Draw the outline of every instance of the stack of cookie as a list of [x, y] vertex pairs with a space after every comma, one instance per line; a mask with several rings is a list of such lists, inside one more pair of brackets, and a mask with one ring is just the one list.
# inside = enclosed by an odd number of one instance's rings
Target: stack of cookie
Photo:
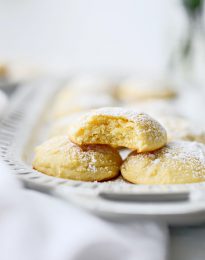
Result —
[[[121, 173], [125, 180], [138, 184], [158, 184], [199, 182], [205, 180], [205, 146], [200, 143], [184, 141], [178, 141], [167, 143], [167, 133], [163, 126], [153, 118], [144, 113], [137, 113], [136, 111], [123, 108], [113, 107], [99, 109], [89, 112], [81, 117], [74, 123], [70, 126], [66, 135], [57, 136], [46, 142], [37, 148], [33, 166], [37, 170], [46, 174], [53, 176], [76, 180], [87, 181], [96, 181], [109, 180], [116, 177]], [[119, 152], [121, 148], [125, 148], [133, 150], [123, 162]]]

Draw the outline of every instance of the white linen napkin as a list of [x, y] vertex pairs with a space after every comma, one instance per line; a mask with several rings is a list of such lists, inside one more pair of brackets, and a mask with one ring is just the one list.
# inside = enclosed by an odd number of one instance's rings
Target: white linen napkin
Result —
[[68, 203], [38, 192], [24, 189], [16, 179], [12, 175], [8, 174], [9, 171], [1, 161], [0, 163], [0, 249], [0, 259], [5, 260], [97, 260], [111, 260], [115, 259], [122, 260], [165, 260], [167, 255], [168, 234], [166, 225], [152, 222], [131, 222], [123, 221], [118, 222], [103, 220], [76, 208]]

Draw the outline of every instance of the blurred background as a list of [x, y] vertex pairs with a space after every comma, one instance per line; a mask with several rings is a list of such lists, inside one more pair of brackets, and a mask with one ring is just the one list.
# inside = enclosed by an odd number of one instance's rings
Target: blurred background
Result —
[[[20, 85], [19, 83], [44, 76], [56, 76], [60, 78], [64, 78], [77, 75], [77, 81], [73, 81], [70, 87], [75, 88], [79, 85], [91, 93], [95, 89], [104, 88], [104, 93], [111, 95], [107, 88], [116, 84], [109, 82], [106, 87], [104, 80], [107, 76], [123, 80], [116, 83], [119, 87], [115, 89], [114, 98], [116, 102], [105, 102], [97, 99], [95, 106], [88, 106], [91, 102], [89, 97], [87, 101], [79, 92], [75, 95], [77, 103], [81, 103], [84, 109], [96, 108], [101, 106], [118, 105], [133, 106], [138, 109], [135, 103], [143, 102], [151, 99], [157, 101], [141, 108], [145, 112], [150, 113], [153, 109], [163, 111], [167, 110], [167, 104], [172, 106], [170, 114], [178, 107], [177, 115], [188, 116], [193, 121], [201, 122], [203, 115], [204, 103], [203, 99], [205, 91], [204, 85], [205, 79], [205, 29], [204, 0], [157, 0], [153, 1], [145, 0], [107, 0], [101, 1], [85, 0], [0, 0], [0, 85], [7, 93], [12, 92], [9, 86]], [[69, 97], [63, 106], [68, 110]], [[59, 102], [62, 111], [62, 101], [59, 97]], [[96, 74], [102, 78], [96, 80]], [[92, 102], [97, 97], [95, 93]], [[159, 101], [163, 100], [163, 105]]]
[[[0, 29], [1, 33], [0, 48], [0, 63], [12, 66], [12, 73], [19, 74], [47, 72], [64, 75], [69, 72], [101, 72], [123, 74], [139, 71], [151, 71], [156, 74], [167, 73], [168, 69], [177, 67], [177, 77], [184, 73], [184, 68], [180, 59], [183, 53], [188, 51], [186, 59], [193, 55], [191, 62], [195, 64], [191, 70], [193, 75], [188, 75], [200, 79], [204, 76], [205, 52], [204, 35], [202, 36], [201, 16], [203, 0], [158, 0], [152, 1], [146, 0], [142, 1], [138, 0], [107, 0], [101, 1], [87, 0], [0, 0]], [[184, 47], [185, 43], [189, 37], [192, 33], [192, 46]], [[185, 2], [190, 3], [189, 11], [185, 6]], [[194, 26], [196, 19], [198, 26]], [[183, 51], [183, 48], [192, 49]]]

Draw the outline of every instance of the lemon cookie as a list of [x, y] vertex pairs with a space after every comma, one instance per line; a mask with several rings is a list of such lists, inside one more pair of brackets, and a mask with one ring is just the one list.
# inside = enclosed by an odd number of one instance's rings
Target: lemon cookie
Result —
[[137, 152], [132, 152], [127, 158], [122, 165], [121, 170], [122, 176], [128, 181], [132, 183], [141, 184], [178, 184], [200, 182], [205, 181], [205, 147], [202, 143], [183, 141], [176, 141], [168, 144], [164, 147], [160, 149], [153, 152], [137, 154]]
[[63, 95], [63, 91], [56, 100], [56, 101], [53, 106], [52, 112], [51, 114], [52, 118], [57, 119], [63, 117], [64, 117], [73, 113], [84, 111], [97, 108], [104, 106], [115, 106], [116, 104], [115, 100], [110, 96], [105, 94], [99, 95], [95, 94], [91, 95], [84, 94], [78, 95], [74, 95], [71, 93], [69, 93], [66, 99], [66, 95]]
[[134, 109], [140, 112], [146, 113], [153, 117], [157, 119], [160, 116], [181, 116], [180, 109], [175, 101], [171, 100], [155, 99], [152, 100], [148, 100], [133, 102], [134, 103], [130, 102], [129, 104], [125, 104], [124, 108], [125, 107], [130, 109]]
[[89, 75], [81, 75], [77, 77], [74, 77], [66, 83], [64, 87], [57, 94], [53, 104], [53, 106], [51, 114], [52, 118], [57, 118], [61, 117], [66, 116], [74, 112], [77, 112], [105, 106], [111, 106], [116, 105], [116, 100], [114, 97], [116, 85], [113, 81], [100, 77]]
[[75, 180], [88, 181], [99, 181], [108, 180], [118, 176], [120, 168], [121, 162], [122, 161], [118, 151], [106, 145], [92, 145], [84, 146], [80, 147], [74, 144], [65, 136], [59, 136], [51, 139], [47, 141], [38, 147], [36, 149], [35, 157], [33, 163], [33, 168], [39, 171], [48, 175], [58, 177]]
[[165, 145], [167, 140], [166, 131], [159, 123], [149, 116], [147, 114], [139, 113], [133, 110], [127, 110], [122, 108], [114, 107], [107, 108], [103, 108], [92, 111], [81, 118], [72, 126], [69, 129], [68, 134], [71, 140], [75, 143], [79, 145], [88, 144], [106, 144], [110, 145], [114, 147], [124, 147], [135, 150], [139, 152], [151, 151], [159, 148]]
[[120, 84], [119, 85], [117, 89], [117, 95], [120, 100], [127, 101], [141, 100], [154, 99], [167, 99], [172, 98], [176, 96], [176, 92], [173, 89], [168, 82], [162, 79], [150, 79], [130, 78], [125, 80]]
[[60, 135], [67, 135], [68, 131], [68, 130], [75, 120], [84, 115], [87, 112], [79, 112], [75, 113], [72, 113], [72, 114], [65, 117], [59, 118], [58, 120], [54, 120], [54, 123], [52, 123], [50, 129], [49, 133], [49, 137], [52, 137]]
[[184, 140], [187, 141], [195, 141], [200, 142], [205, 144], [205, 129], [195, 123], [190, 121], [191, 120], [178, 116], [162, 116], [157, 118], [159, 122], [163, 125], [167, 132], [168, 141]]

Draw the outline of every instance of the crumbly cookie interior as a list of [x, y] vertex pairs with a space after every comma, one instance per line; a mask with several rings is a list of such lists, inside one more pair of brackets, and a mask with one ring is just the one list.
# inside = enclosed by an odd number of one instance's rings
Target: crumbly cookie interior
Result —
[[137, 121], [132, 120], [121, 117], [115, 117], [107, 115], [100, 115], [94, 116], [89, 120], [81, 127], [77, 127], [77, 129], [71, 137], [72, 141], [73, 141], [80, 145], [85, 144], [107, 144], [113, 147], [124, 147], [141, 152], [154, 150], [159, 148], [166, 144], [166, 131], [155, 121], [149, 118], [145, 115], [137, 114]]

